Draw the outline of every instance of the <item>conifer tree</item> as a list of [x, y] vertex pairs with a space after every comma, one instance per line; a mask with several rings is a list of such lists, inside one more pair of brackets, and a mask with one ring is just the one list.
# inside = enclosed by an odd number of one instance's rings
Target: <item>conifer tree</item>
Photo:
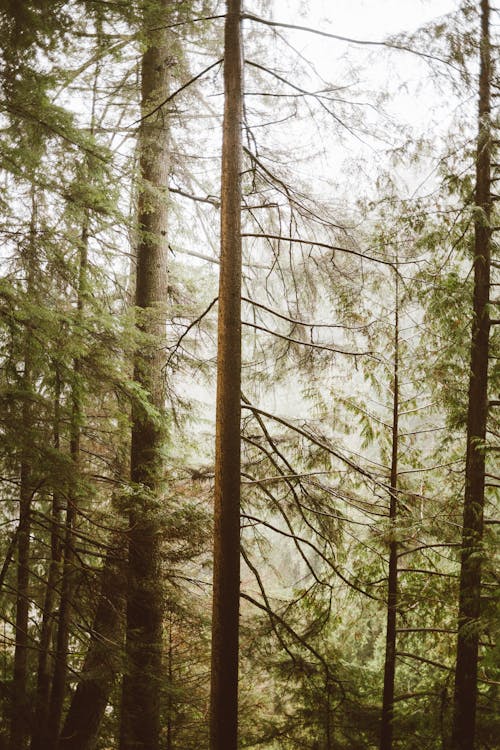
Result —
[[141, 118], [138, 137], [139, 159], [139, 204], [138, 211], [135, 296], [137, 328], [143, 337], [134, 360], [134, 382], [146, 401], [135, 400], [132, 411], [131, 475], [132, 489], [128, 517], [128, 574], [126, 612], [126, 658], [121, 707], [120, 750], [155, 750], [159, 747], [163, 600], [160, 561], [160, 522], [164, 465], [165, 428], [163, 374], [163, 341], [165, 334], [165, 310], [167, 290], [168, 209], [169, 143], [168, 116], [162, 106], [168, 97], [171, 60], [167, 30], [170, 5], [166, 0], [145, 6], [143, 18], [146, 49], [141, 61]]
[[488, 404], [488, 369], [490, 325], [489, 309], [490, 289], [492, 200], [491, 187], [491, 163], [492, 141], [491, 107], [492, 47], [490, 36], [490, 0], [481, 0], [479, 95], [475, 198], [473, 315], [467, 419], [465, 483], [462, 536], [458, 618], [458, 626], [452, 742], [452, 750], [473, 750], [475, 743], [479, 643], [481, 632], [481, 576], [483, 557], [485, 482], [485, 459]]

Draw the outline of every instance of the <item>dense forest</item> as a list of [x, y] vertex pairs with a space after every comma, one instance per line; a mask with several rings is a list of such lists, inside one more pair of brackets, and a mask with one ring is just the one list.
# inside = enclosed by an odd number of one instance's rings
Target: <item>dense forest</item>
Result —
[[[0, 231], [0, 750], [490, 750], [500, 744], [497, 532], [500, 491], [500, 222], [499, 11], [486, 0], [399, 3], [399, 22], [368, 34], [371, 3], [272, 2], [265, 0], [162, 0], [1, 0]], [[396, 4], [379, 0], [377, 15], [390, 14]]]

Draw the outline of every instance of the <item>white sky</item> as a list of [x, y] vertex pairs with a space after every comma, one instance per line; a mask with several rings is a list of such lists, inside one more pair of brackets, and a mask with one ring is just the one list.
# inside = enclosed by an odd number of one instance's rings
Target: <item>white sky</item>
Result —
[[[342, 162], [350, 171], [349, 160], [360, 152], [365, 160], [377, 159], [376, 152], [385, 150], [384, 131], [390, 140], [391, 120], [395, 125], [408, 126], [408, 136], [415, 139], [427, 133], [437, 136], [446, 134], [456, 108], [461, 104], [448, 92], [445, 98], [436, 89], [436, 73], [447, 75], [447, 67], [438, 65], [435, 70], [415, 54], [399, 51], [390, 51], [385, 48], [355, 45], [325, 38], [310, 33], [283, 29], [279, 30], [304, 57], [312, 62], [320, 75], [327, 81], [340, 86], [354, 82], [353, 93], [345, 93], [347, 99], [373, 101], [374, 92], [388, 92], [390, 98], [380, 107], [385, 114], [379, 118], [368, 105], [363, 116], [369, 131], [373, 122], [373, 135], [377, 129], [379, 139], [368, 138], [364, 146], [355, 140], [340, 143], [333, 132], [323, 142], [326, 156], [319, 173], [330, 174], [339, 169]], [[322, 31], [362, 40], [382, 41], [389, 36], [402, 32], [411, 32], [455, 10], [458, 4], [456, 0], [274, 0], [270, 3], [248, 0], [248, 7], [259, 15], [279, 21], [316, 28]], [[421, 181], [418, 175], [409, 179], [409, 192]], [[318, 87], [312, 76], [310, 88]], [[388, 117], [387, 125], [382, 124], [384, 116]]]
[[308, 0], [308, 2], [301, 2], [286, 0], [275, 0], [272, 4], [272, 14], [276, 20], [291, 20], [298, 23], [302, 17], [302, 25], [314, 25], [340, 35], [377, 40], [386, 35], [414, 29], [456, 8], [456, 0]]
[[[412, 32], [456, 9], [457, 0], [305, 0], [274, 0], [271, 5], [273, 19], [311, 27], [336, 34], [361, 40], [382, 41], [389, 36], [403, 32]], [[373, 85], [377, 82], [383, 88], [385, 75], [416, 81], [429, 72], [425, 65], [414, 55], [401, 52], [388, 53], [384, 50], [376, 47], [353, 45], [302, 32], [286, 31], [286, 36], [290, 38], [304, 56], [312, 60], [325, 77], [335, 78], [336, 59], [343, 58], [366, 67], [362, 72], [363, 77]], [[367, 59], [371, 62], [366, 66]]]

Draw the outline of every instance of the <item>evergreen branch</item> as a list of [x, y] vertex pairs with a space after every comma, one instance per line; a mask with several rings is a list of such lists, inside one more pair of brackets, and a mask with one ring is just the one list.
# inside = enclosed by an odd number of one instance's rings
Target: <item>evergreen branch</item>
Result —
[[343, 463], [372, 482], [379, 487], [385, 490], [389, 490], [389, 485], [380, 481], [368, 471], [340, 453], [327, 443], [315, 437], [305, 430], [283, 418], [254, 406], [249, 403], [243, 403], [242, 408], [250, 410], [255, 414], [259, 414], [268, 418], [288, 428], [301, 435], [337, 458]]
[[[265, 588], [258, 572], [251, 562], [244, 548], [241, 546], [241, 554], [246, 564], [253, 574], [257, 582], [266, 606], [269, 611], [271, 611], [271, 609]], [[281, 634], [277, 628], [274, 619], [270, 617], [271, 626], [276, 636], [278, 641], [282, 647], [290, 657], [295, 664], [296, 662], [295, 655], [291, 652], [286, 643], [283, 639]]]
[[[325, 475], [333, 473], [329, 470], [324, 471], [314, 471], [302, 473], [295, 473], [279, 475], [247, 480], [241, 483], [249, 485], [258, 484], [258, 485], [277, 482], [292, 479], [301, 479], [317, 475]], [[249, 439], [242, 436], [244, 440], [246, 440], [250, 443], [260, 448], [259, 444]]]
[[[351, 588], [373, 600], [378, 601], [385, 601], [365, 591], [346, 578], [326, 555], [312, 542], [293, 533], [288, 533], [282, 529], [276, 527], [268, 522], [253, 516], [246, 514], [242, 514], [242, 517], [247, 518], [256, 522], [285, 537], [295, 539], [299, 542], [307, 545], [312, 548], [315, 553], [332, 569], [339, 578]], [[319, 579], [318, 583], [322, 583]]]
[[443, 628], [431, 627], [406, 627], [404, 628], [397, 628], [397, 633], [435, 633], [454, 634], [458, 633], [456, 629]]
[[220, 200], [214, 197], [208, 196], [205, 197], [201, 196], [197, 196], [186, 192], [181, 189], [172, 187], [170, 186], [168, 189], [169, 193], [177, 194], [189, 199], [195, 202], [199, 202], [206, 203], [215, 207], [216, 208], [220, 208]]
[[299, 643], [317, 659], [324, 668], [326, 676], [334, 681], [338, 685], [341, 690], [343, 699], [346, 696], [342, 682], [333, 676], [328, 663], [320, 653], [301, 636], [279, 615], [269, 606], [263, 604], [244, 592], [240, 592], [240, 597], [246, 600], [259, 609], [266, 612], [271, 619], [275, 620]]
[[[261, 486], [260, 488], [271, 501], [281, 515], [290, 531], [295, 546], [299, 554], [304, 561], [311, 574], [318, 583], [322, 583], [318, 578], [314, 569], [298, 542], [294, 533], [292, 524], [284, 510], [281, 503], [279, 502], [267, 487]], [[300, 510], [300, 506], [295, 489], [291, 482], [287, 481], [295, 501]], [[279, 468], [270, 455], [270, 459], [279, 470]], [[308, 524], [314, 534], [315, 530], [310, 523]], [[249, 477], [250, 475], [243, 473], [243, 476]], [[319, 532], [317, 536], [321, 536]]]
[[458, 574], [445, 573], [437, 571], [421, 569], [403, 568], [399, 568], [397, 573], [403, 573], [405, 572], [422, 574], [430, 576], [431, 575], [448, 578], [459, 578]]

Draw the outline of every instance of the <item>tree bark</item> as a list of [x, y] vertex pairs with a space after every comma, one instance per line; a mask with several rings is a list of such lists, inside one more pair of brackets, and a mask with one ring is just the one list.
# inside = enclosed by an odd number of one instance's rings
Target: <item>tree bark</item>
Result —
[[167, 98], [169, 86], [169, 61], [166, 24], [170, 3], [166, 0], [161, 0], [158, 7], [162, 14], [162, 23], [150, 24], [146, 13], [144, 29], [154, 26], [159, 29], [142, 59], [141, 121], [139, 135], [139, 160], [140, 176], [138, 217], [139, 235], [137, 254], [135, 303], [138, 309], [138, 329], [148, 339], [136, 354], [134, 365], [134, 380], [148, 397], [150, 408], [135, 402], [132, 409], [131, 477], [134, 493], [130, 506], [128, 543], [129, 547], [126, 628], [126, 663], [122, 693], [120, 750], [156, 750], [159, 746], [160, 717], [162, 622], [163, 608], [160, 563], [160, 529], [161, 489], [163, 482], [163, 466], [162, 451], [165, 441], [164, 412], [164, 395], [162, 371], [164, 360], [162, 346], [165, 335], [165, 310], [167, 290], [167, 189], [169, 169], [169, 136], [166, 113], [161, 107], [151, 116], [152, 111]]
[[214, 534], [214, 557], [210, 737], [210, 750], [236, 750], [238, 718], [238, 656], [240, 557], [240, 461], [241, 337], [241, 194], [240, 174], [241, 166], [242, 53], [240, 24], [241, 0], [227, 0], [227, 12], [225, 26], [225, 55], [224, 74], [225, 96], [223, 131], [221, 197], [221, 246], [218, 325], [218, 358], [217, 381]]
[[475, 223], [473, 312], [470, 375], [468, 400], [466, 466], [459, 596], [457, 652], [455, 674], [454, 710], [452, 730], [452, 750], [473, 750], [475, 738], [477, 691], [478, 651], [480, 632], [480, 605], [483, 521], [485, 486], [485, 441], [486, 437], [489, 335], [490, 326], [488, 309], [490, 280], [491, 240], [490, 220], [492, 207], [491, 190], [491, 142], [490, 97], [491, 62], [489, 20], [490, 12], [488, 0], [481, 0], [480, 74], [479, 81], [479, 128], [476, 170], [476, 207], [477, 217]]
[[394, 357], [393, 392], [392, 447], [390, 485], [390, 505], [389, 514], [391, 534], [389, 549], [389, 560], [386, 637], [383, 698], [381, 729], [380, 750], [392, 750], [393, 736], [394, 694], [396, 659], [396, 624], [398, 593], [398, 572], [397, 568], [398, 554], [398, 546], [396, 536], [396, 526], [398, 506], [398, 462], [399, 422], [399, 297], [398, 270], [396, 266], [396, 300], [394, 330]]

